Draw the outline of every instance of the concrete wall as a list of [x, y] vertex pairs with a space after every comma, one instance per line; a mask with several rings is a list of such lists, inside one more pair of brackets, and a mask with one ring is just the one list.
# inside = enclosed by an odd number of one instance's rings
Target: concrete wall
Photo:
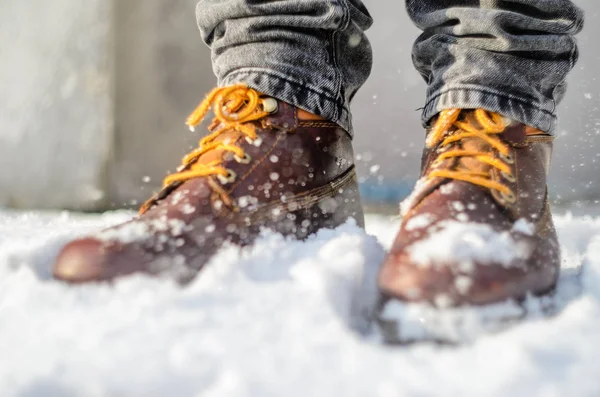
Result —
[[113, 135], [112, 52], [112, 4], [105, 0], [76, 1], [72, 0], [0, 0], [0, 205], [23, 208], [40, 207], [46, 208], [61, 207], [94, 208], [108, 198], [105, 193], [107, 163]]
[[[166, 172], [175, 168], [181, 157], [200, 137], [189, 132], [183, 124], [186, 117], [214, 84], [208, 52], [199, 38], [195, 24], [193, 0], [90, 0], [79, 2], [66, 0], [42, 1], [1, 0], [0, 5], [0, 121], [0, 204], [27, 207], [108, 208], [129, 205], [144, 199], [159, 185]], [[357, 97], [353, 106], [357, 129], [356, 149], [365, 191], [370, 198], [396, 200], [410, 188], [417, 174], [423, 137], [417, 109], [424, 104], [424, 84], [412, 67], [410, 57], [412, 42], [418, 33], [407, 18], [402, 0], [364, 0], [377, 22], [369, 34], [375, 50], [375, 63], [372, 77]], [[564, 199], [594, 199], [600, 196], [600, 138], [600, 81], [595, 77], [600, 66], [600, 54], [594, 40], [600, 29], [593, 21], [600, 7], [594, 0], [579, 0], [578, 4], [588, 11], [588, 25], [580, 38], [582, 58], [570, 79], [571, 87], [563, 104], [551, 182], [554, 197]], [[34, 2], [37, 8], [36, 13], [28, 12]]]
[[115, 104], [116, 124], [115, 144], [110, 173], [111, 177], [109, 186], [111, 205], [120, 206], [143, 200], [154, 190], [159, 188], [162, 180], [168, 170], [174, 171], [183, 156], [192, 146], [196, 146], [200, 136], [190, 132], [184, 124], [187, 116], [216, 83], [211, 67], [209, 51], [201, 41], [195, 21], [195, 0], [127, 0], [116, 2], [116, 100]]

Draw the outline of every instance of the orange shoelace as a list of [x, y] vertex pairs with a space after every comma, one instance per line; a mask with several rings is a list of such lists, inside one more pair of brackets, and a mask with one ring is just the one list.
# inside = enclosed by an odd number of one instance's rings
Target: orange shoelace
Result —
[[249, 141], [257, 140], [256, 127], [249, 122], [259, 120], [270, 113], [261, 109], [261, 99], [258, 92], [242, 84], [221, 88], [214, 88], [187, 119], [186, 123], [193, 132], [195, 127], [203, 121], [206, 115], [212, 107], [215, 114], [213, 125], [219, 125], [218, 129], [201, 140], [198, 147], [182, 159], [181, 171], [170, 175], [165, 178], [163, 184], [167, 186], [174, 182], [182, 182], [193, 178], [211, 176], [217, 176], [223, 184], [231, 182], [235, 177], [232, 172], [221, 165], [221, 159], [208, 163], [202, 163], [195, 161], [202, 155], [213, 150], [220, 149], [233, 153], [238, 162], [248, 161], [246, 154], [241, 147], [221, 141], [214, 140], [224, 132], [233, 130], [238, 131], [245, 135]]
[[[277, 102], [271, 98], [261, 98], [258, 92], [244, 85], [235, 85], [226, 87], [218, 87], [212, 90], [186, 120], [186, 124], [192, 132], [197, 125], [201, 123], [212, 108], [215, 117], [209, 129], [214, 131], [199, 141], [199, 146], [182, 159], [182, 164], [176, 173], [169, 175], [164, 179], [163, 186], [166, 187], [174, 183], [180, 183], [194, 178], [215, 176], [223, 186], [234, 181], [236, 177], [235, 173], [222, 165], [222, 158], [209, 162], [199, 162], [198, 159], [203, 155], [214, 150], [220, 150], [233, 153], [235, 160], [241, 163], [248, 164], [251, 160], [242, 148], [225, 140], [216, 141], [219, 136], [225, 132], [234, 130], [244, 135], [249, 143], [255, 144], [261, 140], [257, 135], [255, 125], [250, 122], [263, 118], [274, 111]], [[225, 190], [210, 177], [207, 183], [222, 197], [225, 204], [231, 205], [231, 201]], [[152, 205], [149, 201], [141, 207], [140, 213], [144, 212]]]
[[[514, 161], [510, 154], [510, 147], [500, 139], [499, 135], [503, 133], [507, 126], [502, 116], [479, 108], [466, 116], [463, 121], [458, 119], [463, 109], [449, 109], [441, 112], [438, 120], [428, 137], [426, 143], [428, 148], [440, 147], [436, 163], [447, 159], [468, 157], [476, 159], [500, 171], [505, 179], [509, 181], [515, 181], [510, 166]], [[465, 169], [436, 169], [429, 174], [428, 178], [440, 177], [468, 182], [485, 188], [498, 191], [508, 202], [514, 202], [515, 195], [509, 187], [492, 179], [491, 173]], [[479, 138], [484, 141], [492, 148], [498, 151], [499, 156], [495, 156], [493, 152], [487, 152], [474, 150], [452, 149], [446, 149], [450, 144], [474, 137]], [[452, 134], [447, 133], [453, 127], [457, 128]]]

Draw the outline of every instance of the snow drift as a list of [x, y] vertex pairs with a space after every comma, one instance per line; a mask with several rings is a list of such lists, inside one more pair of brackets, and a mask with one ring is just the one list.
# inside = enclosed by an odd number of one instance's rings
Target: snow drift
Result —
[[112, 285], [68, 286], [50, 279], [50, 265], [63, 244], [71, 238], [126, 219], [131, 214], [118, 212], [99, 216], [41, 213], [0, 213], [0, 396], [303, 396], [600, 396], [600, 219], [567, 215], [556, 219], [565, 261], [559, 289], [561, 301], [554, 317], [534, 316], [500, 333], [480, 335], [473, 343], [450, 348], [425, 343], [407, 347], [391, 347], [377, 344], [367, 321], [377, 294], [374, 286], [377, 269], [396, 231], [399, 221], [380, 216], [367, 217], [369, 235], [350, 224], [333, 231], [324, 231], [305, 242], [287, 241], [278, 235], [264, 235], [254, 247], [241, 251], [231, 247], [223, 250], [191, 285], [183, 290], [170, 281], [137, 276], [124, 279]]

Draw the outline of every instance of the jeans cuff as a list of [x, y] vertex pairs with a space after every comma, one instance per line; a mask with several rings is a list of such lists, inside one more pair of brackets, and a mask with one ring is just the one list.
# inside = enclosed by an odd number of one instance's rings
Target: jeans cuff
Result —
[[488, 87], [470, 86], [466, 87], [448, 88], [429, 95], [422, 117], [424, 126], [428, 125], [431, 119], [443, 110], [455, 108], [466, 109], [473, 109], [480, 108], [497, 113], [540, 130], [553, 135], [556, 125], [555, 103], [551, 100], [544, 104], [536, 103], [531, 100], [508, 94], [496, 92]]
[[230, 73], [219, 81], [219, 86], [225, 86], [242, 83], [260, 92], [293, 105], [299, 108], [322, 117], [339, 125], [352, 136], [353, 130], [350, 110], [348, 104], [330, 96], [317, 87], [313, 87], [302, 82], [297, 81], [274, 70], [258, 68], [243, 68]]

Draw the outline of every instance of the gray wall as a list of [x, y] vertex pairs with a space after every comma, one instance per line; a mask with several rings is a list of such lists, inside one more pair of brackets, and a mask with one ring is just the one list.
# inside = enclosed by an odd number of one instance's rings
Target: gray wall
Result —
[[0, 206], [11, 206], [20, 208], [43, 207], [92, 207], [109, 199], [105, 189], [108, 183], [106, 172], [112, 146], [113, 115], [112, 74], [112, 9], [109, 2], [102, 0], [77, 1], [73, 0], [0, 0]]
[[[115, 88], [116, 96], [115, 109], [116, 121], [114, 153], [110, 171], [110, 204], [118, 206], [145, 199], [153, 190], [158, 189], [167, 170], [174, 171], [183, 156], [192, 146], [196, 146], [200, 136], [189, 132], [184, 123], [187, 116], [215, 84], [210, 61], [210, 53], [201, 41], [195, 22], [195, 0], [127, 0], [116, 2], [116, 63]], [[146, 177], [150, 177], [150, 183], [144, 182]]]
[[[0, 5], [0, 102], [0, 204], [25, 207], [109, 208], [132, 204], [145, 198], [158, 187], [167, 170], [176, 168], [183, 154], [201, 138], [189, 132], [183, 124], [185, 118], [214, 84], [208, 52], [199, 38], [195, 24], [193, 0], [85, 0], [55, 0], [51, 3], [40, 0], [1, 0]], [[409, 189], [417, 175], [423, 136], [417, 109], [424, 104], [424, 84], [410, 63], [411, 44], [418, 33], [405, 15], [402, 0], [365, 0], [377, 22], [369, 34], [375, 50], [375, 63], [372, 77], [357, 97], [353, 106], [357, 132], [356, 149], [365, 191], [371, 199], [396, 200]], [[599, 154], [600, 114], [599, 104], [600, 85], [595, 72], [600, 69], [600, 54], [595, 40], [600, 30], [593, 21], [600, 7], [594, 0], [579, 0], [579, 4], [588, 11], [588, 24], [580, 38], [582, 59], [570, 78], [570, 90], [562, 107], [551, 184], [555, 197], [565, 200], [600, 198]], [[27, 12], [35, 7], [37, 13]]]

